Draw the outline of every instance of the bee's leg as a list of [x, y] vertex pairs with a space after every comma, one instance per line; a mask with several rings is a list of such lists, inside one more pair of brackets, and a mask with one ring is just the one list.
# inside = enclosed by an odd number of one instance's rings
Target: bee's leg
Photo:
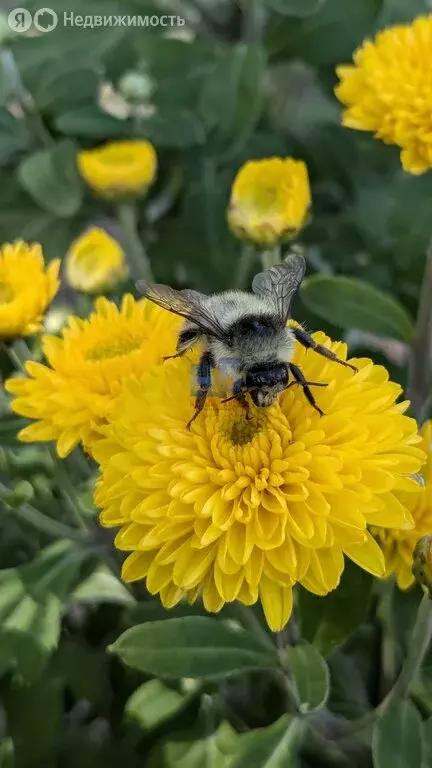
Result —
[[305, 396], [309, 402], [318, 413], [323, 416], [324, 412], [319, 408], [311, 391], [309, 388], [309, 384], [314, 384], [311, 382], [307, 382], [301, 370], [295, 364], [289, 363], [289, 369], [293, 376], [295, 380], [303, 389]]
[[187, 348], [186, 348], [179, 351], [172, 355], [166, 356], [163, 357], [163, 361], [164, 361], [177, 358], [182, 356], [187, 350]]
[[235, 399], [246, 411], [246, 419], [250, 419], [250, 406], [248, 401], [245, 395], [245, 389], [244, 380], [240, 379], [233, 383], [232, 396], [222, 401], [223, 402], [228, 402]]
[[297, 341], [307, 349], [311, 349], [330, 360], [336, 362], [357, 372], [357, 368], [353, 365], [342, 360], [332, 351], [324, 346], [317, 343], [304, 329], [297, 327], [293, 327], [292, 331]]
[[163, 357], [163, 361], [180, 357], [187, 351], [196, 343], [198, 339], [198, 335], [194, 331], [190, 331], [186, 330], [181, 333], [178, 340], [176, 353], [172, 355]]
[[195, 411], [192, 417], [186, 426], [188, 430], [203, 408], [207, 397], [208, 392], [211, 387], [211, 376], [212, 358], [211, 353], [207, 351], [202, 356], [198, 365], [197, 374], [197, 379], [199, 387], [195, 400]]

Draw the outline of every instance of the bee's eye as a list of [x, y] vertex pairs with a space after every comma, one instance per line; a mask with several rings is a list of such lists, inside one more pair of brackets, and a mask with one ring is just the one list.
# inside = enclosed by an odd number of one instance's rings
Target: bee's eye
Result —
[[257, 333], [261, 333], [265, 331], [267, 327], [262, 321], [255, 319], [254, 319], [250, 321], [250, 325], [251, 329], [252, 330]]
[[246, 318], [241, 321], [241, 329], [245, 332], [252, 332], [257, 334], [261, 334], [266, 332], [269, 328], [268, 322], [264, 319], [249, 317], [251, 318]]

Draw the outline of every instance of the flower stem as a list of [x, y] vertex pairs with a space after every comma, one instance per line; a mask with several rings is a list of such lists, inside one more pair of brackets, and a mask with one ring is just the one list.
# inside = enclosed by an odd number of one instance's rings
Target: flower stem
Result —
[[126, 203], [120, 203], [117, 207], [117, 213], [119, 224], [121, 228], [124, 240], [127, 255], [130, 261], [134, 278], [141, 278], [152, 281], [153, 277], [150, 262], [144, 246], [138, 234], [137, 217], [137, 208], [135, 202], [128, 202]]
[[275, 265], [281, 262], [281, 247], [276, 245], [273, 249], [265, 250], [261, 251], [261, 259], [264, 270], [266, 270]]
[[[81, 535], [77, 531], [62, 523], [47, 516], [27, 502], [19, 506], [10, 506], [3, 497], [3, 504], [11, 513], [36, 529], [55, 538], [68, 538], [76, 540], [81, 540]], [[7, 489], [4, 485], [0, 485], [0, 490], [3, 496]]]
[[427, 593], [423, 597], [418, 610], [416, 621], [412, 634], [409, 646], [408, 654], [399, 676], [391, 690], [377, 709], [381, 712], [392, 701], [397, 698], [403, 698], [409, 694], [411, 686], [415, 680], [420, 670], [430, 645], [432, 634], [432, 601]]
[[432, 242], [428, 249], [425, 269], [421, 288], [417, 320], [411, 347], [411, 358], [407, 396], [411, 403], [411, 410], [414, 417], [419, 417], [431, 392], [432, 380]]
[[244, 245], [239, 259], [237, 264], [237, 268], [234, 283], [234, 287], [238, 289], [244, 289], [246, 286], [246, 281], [250, 267], [254, 257], [255, 252], [252, 246], [248, 245]]
[[63, 463], [63, 460], [58, 457], [53, 447], [48, 448], [52, 461], [53, 471], [61, 493], [66, 502], [70, 512], [76, 522], [78, 528], [82, 531], [88, 532], [89, 528], [88, 524], [84, 518], [80, 503], [75, 488]]
[[243, 0], [242, 5], [243, 11], [242, 40], [249, 45], [258, 43], [261, 41], [264, 17], [264, 9], [261, 0]]

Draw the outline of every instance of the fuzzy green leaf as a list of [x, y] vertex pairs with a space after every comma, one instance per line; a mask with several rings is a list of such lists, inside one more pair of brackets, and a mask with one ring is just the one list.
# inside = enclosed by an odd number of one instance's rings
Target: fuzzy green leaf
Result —
[[424, 747], [423, 746], [422, 721], [419, 712], [410, 700], [396, 700], [388, 706], [376, 721], [373, 732], [372, 745], [374, 768], [422, 768]]
[[300, 645], [285, 649], [287, 660], [300, 702], [301, 709], [305, 712], [318, 708], [324, 705], [329, 695], [330, 683], [329, 671], [326, 663], [322, 657], [312, 645]]
[[240, 739], [240, 746], [239, 753], [234, 762], [232, 768], [289, 768], [296, 768], [299, 749], [301, 744], [302, 726], [300, 720], [284, 715], [269, 727], [257, 729], [251, 733], [244, 736]]
[[199, 677], [212, 678], [230, 675], [256, 668], [265, 668], [277, 664], [277, 651], [273, 655], [252, 635], [237, 626], [206, 617], [187, 617], [154, 622], [133, 627], [126, 631], [109, 649], [115, 653], [127, 664], [144, 672], [166, 678]]
[[18, 169], [18, 177], [23, 187], [39, 204], [44, 209], [60, 217], [69, 217], [76, 213], [81, 205], [84, 188], [77, 169], [76, 160], [76, 148], [72, 141], [62, 141], [51, 148], [38, 151], [26, 157], [21, 163]]
[[339, 327], [346, 329], [354, 329], [378, 334], [387, 337], [409, 341], [413, 331], [413, 323], [407, 312], [395, 298], [388, 294], [359, 279], [318, 275], [305, 279], [301, 289], [301, 298], [307, 308], [323, 319]]

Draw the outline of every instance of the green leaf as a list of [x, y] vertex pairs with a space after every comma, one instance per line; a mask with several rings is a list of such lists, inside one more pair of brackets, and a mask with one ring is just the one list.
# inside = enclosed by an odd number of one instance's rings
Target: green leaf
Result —
[[278, 664], [277, 652], [272, 654], [252, 635], [232, 624], [224, 623], [208, 617], [187, 617], [139, 625], [129, 629], [110, 647], [111, 651], [119, 655], [123, 662], [146, 673], [168, 678], [213, 678], [235, 674], [255, 668], [265, 668]]
[[300, 18], [309, 16], [317, 12], [324, 4], [328, 0], [265, 0], [265, 3], [273, 10], [281, 14], [289, 16], [300, 17]]
[[422, 721], [419, 712], [410, 700], [395, 700], [388, 706], [375, 722], [372, 739], [372, 748], [374, 768], [422, 768], [422, 764], [424, 749], [423, 744]]
[[58, 643], [63, 602], [77, 577], [82, 563], [83, 554], [77, 546], [68, 541], [59, 541], [44, 549], [33, 562], [19, 568], [12, 568], [0, 571], [0, 675], [11, 669], [15, 669], [27, 682], [35, 682], [41, 674], [50, 655], [55, 649]]
[[84, 188], [78, 172], [76, 161], [77, 148], [71, 141], [63, 141], [48, 149], [41, 150], [25, 158], [21, 163], [18, 169], [18, 177], [23, 187], [39, 204], [44, 209], [60, 217], [69, 217], [76, 213], [81, 206]]
[[303, 726], [299, 719], [284, 715], [269, 727], [256, 729], [252, 733], [241, 736], [239, 752], [234, 759], [232, 768], [296, 768], [298, 755], [301, 744]]
[[15, 119], [4, 107], [0, 107], [0, 166], [7, 164], [15, 154], [24, 150], [28, 147], [30, 140], [30, 135], [26, 123], [21, 119]]
[[93, 572], [86, 580], [82, 582], [74, 592], [72, 598], [74, 602], [83, 603], [114, 603], [131, 606], [135, 605], [135, 600], [131, 594], [116, 576], [104, 566], [102, 564], [98, 569]]
[[128, 138], [131, 134], [131, 125], [130, 121], [114, 117], [105, 112], [96, 105], [91, 105], [69, 110], [58, 116], [54, 121], [55, 128], [60, 132], [67, 136], [80, 137], [86, 137], [103, 140], [114, 138]]
[[423, 768], [428, 768], [428, 766], [432, 765], [432, 717], [431, 717], [423, 723], [423, 735], [424, 747], [423, 764]]
[[18, 439], [18, 432], [32, 422], [29, 420], [14, 416], [8, 416], [0, 419], [0, 445], [3, 447], [7, 447], [21, 445]]
[[63, 638], [54, 660], [55, 669], [64, 681], [65, 686], [69, 688], [76, 700], [85, 700], [97, 707], [108, 707], [113, 695], [110, 679], [110, 659], [104, 648], [92, 647], [74, 635], [71, 639]]
[[384, 7], [379, 19], [379, 27], [382, 28], [393, 25], [410, 21], [420, 14], [425, 14], [429, 9], [428, 0], [412, 0], [408, 3], [404, 0], [385, 0]]
[[99, 82], [99, 74], [93, 69], [82, 67], [71, 68], [67, 63], [67, 68], [49, 68], [40, 79], [34, 93], [34, 97], [37, 108], [42, 111], [49, 110], [57, 112], [74, 108], [87, 103], [91, 105], [96, 101]]
[[288, 665], [299, 697], [301, 710], [305, 712], [322, 707], [325, 703], [329, 694], [330, 684], [329, 671], [326, 663], [322, 657], [312, 645], [299, 645], [285, 649]]
[[64, 684], [60, 677], [45, 676], [42, 680], [31, 686], [19, 684], [15, 679], [7, 688], [2, 690], [2, 700], [7, 714], [8, 733], [13, 737], [16, 764], [22, 768], [46, 768], [51, 765], [60, 726], [63, 706]]
[[206, 78], [201, 99], [200, 112], [208, 128], [212, 133], [211, 140], [225, 149], [230, 147], [230, 151], [239, 152], [260, 117], [263, 101], [263, 91], [262, 82], [265, 74], [266, 62], [265, 52], [261, 46], [240, 44], [236, 46], [230, 53], [224, 52], [212, 74]]
[[350, 62], [355, 49], [371, 31], [383, 5], [383, 0], [352, 0], [348, 3], [344, 0], [327, 0], [316, 12], [304, 18], [274, 16], [270, 21], [267, 36], [267, 42], [271, 55], [301, 59], [317, 65], [332, 65]]
[[413, 323], [405, 309], [390, 295], [357, 278], [351, 278], [316, 275], [305, 280], [301, 289], [301, 297], [306, 307], [320, 317], [341, 328], [361, 330], [392, 338], [410, 341], [413, 331]]
[[150, 755], [147, 764], [149, 768], [205, 768], [232, 768], [232, 757], [239, 737], [227, 722], [222, 722], [217, 729], [213, 729], [212, 723], [208, 721], [214, 714], [210, 712], [202, 727], [197, 724], [193, 732], [173, 732], [155, 748]]
[[156, 147], [171, 147], [181, 149], [203, 144], [205, 140], [205, 133], [203, 125], [197, 116], [189, 111], [166, 108], [158, 110], [158, 113], [141, 121], [137, 135], [141, 135], [153, 142]]
[[125, 714], [128, 719], [136, 721], [140, 726], [146, 729], [152, 728], [170, 717], [183, 707], [188, 698], [174, 689], [168, 687], [159, 680], [152, 680], [137, 688], [127, 702], [125, 708]]
[[317, 596], [304, 589], [299, 589], [299, 609], [302, 631], [302, 637], [312, 643], [319, 653], [326, 655], [332, 651], [346, 639], [350, 634], [366, 618], [373, 582], [372, 577], [361, 569], [351, 563], [347, 563], [338, 588], [324, 597]]

